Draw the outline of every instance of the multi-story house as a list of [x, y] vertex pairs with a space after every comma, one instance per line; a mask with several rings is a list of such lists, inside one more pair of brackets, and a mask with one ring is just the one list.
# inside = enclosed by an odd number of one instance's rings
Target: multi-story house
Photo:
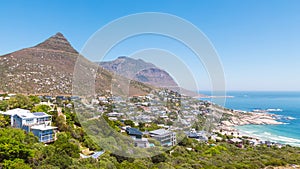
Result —
[[176, 145], [176, 133], [169, 130], [162, 129], [158, 129], [158, 130], [151, 131], [149, 132], [150, 136], [160, 142], [161, 146], [172, 146]]
[[36, 136], [37, 136], [40, 142], [47, 143], [55, 141], [56, 137], [56, 132], [57, 127], [55, 127], [51, 126], [51, 124], [52, 116], [42, 112], [31, 113], [29, 110], [21, 109], [18, 108], [16, 109], [9, 110], [6, 112], [1, 113], [4, 115], [10, 116], [11, 120], [11, 126], [15, 128], [20, 128], [26, 131], [27, 132], [31, 132]]

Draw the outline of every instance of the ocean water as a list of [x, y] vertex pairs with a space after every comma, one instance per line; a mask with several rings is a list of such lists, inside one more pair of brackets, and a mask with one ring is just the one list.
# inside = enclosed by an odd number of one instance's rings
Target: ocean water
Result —
[[[278, 121], [285, 122], [281, 125], [252, 125], [238, 126], [237, 129], [242, 133], [264, 140], [272, 141], [285, 144], [289, 144], [295, 146], [300, 146], [300, 92], [249, 92], [231, 91], [227, 92], [227, 96], [234, 96], [231, 98], [226, 98], [225, 107], [237, 110], [252, 111], [256, 109], [264, 110], [269, 109], [281, 109], [281, 111], [276, 111], [268, 112], [279, 115]], [[201, 92], [208, 95], [209, 95], [209, 92]]]

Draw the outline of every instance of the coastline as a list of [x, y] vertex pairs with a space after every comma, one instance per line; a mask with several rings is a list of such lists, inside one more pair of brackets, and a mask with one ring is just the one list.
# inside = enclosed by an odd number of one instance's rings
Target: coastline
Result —
[[[300, 147], [300, 131], [298, 130], [300, 126], [300, 115], [299, 113], [300, 107], [299, 103], [300, 99], [300, 92], [280, 92], [258, 91], [260, 92], [252, 91], [232, 91], [227, 94], [235, 97], [232, 99], [226, 99], [226, 108], [224, 108], [222, 119], [221, 118], [220, 122], [224, 121], [224, 124], [220, 123], [218, 127], [232, 131], [236, 136], [238, 132], [240, 135], [247, 136], [254, 138], [258, 138], [263, 141], [269, 141], [279, 143], [286, 145], [290, 145]], [[244, 113], [250, 113], [254, 116], [262, 116], [262, 118], [257, 121], [253, 120], [246, 121], [247, 117], [244, 120]], [[268, 118], [263, 118], [264, 115], [271, 116], [274, 118], [266, 117]], [[230, 117], [234, 115], [233, 114], [239, 117]], [[265, 119], [271, 119], [269, 121]]]
[[278, 115], [273, 114], [269, 113], [265, 113], [249, 112], [242, 111], [236, 110], [232, 110], [234, 111], [227, 112], [227, 114], [231, 115], [229, 119], [221, 122], [223, 126], [230, 127], [234, 126], [253, 125], [278, 125], [283, 124], [285, 123], [276, 120], [278, 116]]
[[[226, 119], [221, 120], [220, 125], [217, 130], [223, 135], [231, 135], [235, 137], [249, 137], [260, 142], [270, 142], [270, 141], [280, 145], [280, 144], [289, 145], [300, 147], [300, 143], [298, 144], [293, 142], [298, 139], [296, 139], [285, 137], [274, 135], [270, 133], [266, 132], [259, 133], [262, 135], [257, 135], [252, 132], [254, 131], [251, 131], [247, 130], [247, 126], [252, 128], [256, 126], [257, 127], [264, 125], [282, 125], [286, 124], [277, 120], [279, 116], [279, 115], [274, 114], [265, 112], [261, 113], [255, 112], [249, 112], [237, 110], [225, 110], [227, 109], [223, 110], [223, 115], [225, 115]], [[240, 129], [244, 127], [246, 128], [244, 129]], [[286, 141], [282, 141], [283, 138]], [[219, 107], [218, 110], [220, 111]], [[288, 141], [291, 140], [293, 141]]]
[[[295, 138], [281, 135], [276, 133], [277, 132], [273, 132], [266, 130], [264, 130], [264, 126], [260, 125], [246, 125], [244, 126], [236, 126], [235, 128], [240, 135], [243, 136], [247, 136], [252, 138], [256, 138], [262, 141], [268, 141], [273, 142], [279, 144], [295, 146], [296, 147], [300, 147], [300, 139]], [[270, 127], [272, 127], [271, 125]], [[282, 127], [284, 127], [283, 125]]]
[[199, 99], [203, 99], [216, 98], [234, 98], [234, 96], [226, 96], [228, 95], [224, 96], [216, 96], [202, 95], [198, 95], [200, 96], [195, 96], [192, 98]]

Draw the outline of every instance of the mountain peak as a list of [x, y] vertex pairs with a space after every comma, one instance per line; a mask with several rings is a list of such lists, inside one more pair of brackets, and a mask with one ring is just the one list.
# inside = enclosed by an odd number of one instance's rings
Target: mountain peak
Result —
[[128, 59], [130, 57], [124, 56], [120, 56], [116, 59]]
[[63, 34], [61, 32], [57, 32], [54, 36], [58, 37], [62, 37], [65, 38]]
[[35, 47], [40, 48], [53, 50], [57, 50], [67, 52], [74, 53], [78, 53], [71, 45], [69, 41], [66, 39], [62, 33], [59, 32], [47, 39], [43, 42], [35, 46]]

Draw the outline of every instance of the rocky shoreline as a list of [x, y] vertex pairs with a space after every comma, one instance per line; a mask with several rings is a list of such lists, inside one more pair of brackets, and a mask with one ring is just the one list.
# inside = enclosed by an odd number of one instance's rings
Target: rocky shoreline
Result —
[[278, 116], [278, 115], [270, 113], [264, 112], [249, 112], [238, 110], [231, 110], [219, 107], [214, 107], [213, 110], [218, 112], [222, 114], [223, 117], [221, 118], [220, 123], [218, 129], [222, 129], [224, 131], [237, 131], [236, 126], [251, 125], [280, 125], [285, 123], [278, 121], [277, 122]]
[[279, 115], [274, 114], [266, 112], [249, 112], [238, 110], [230, 110], [225, 108], [217, 107], [212, 108], [216, 111], [217, 111], [223, 115], [218, 127], [216, 128], [215, 132], [220, 133], [223, 135], [231, 135], [237, 138], [240, 138], [245, 136], [260, 141], [269, 141], [267, 140], [260, 140], [262, 139], [256, 136], [250, 135], [238, 130], [236, 127], [238, 126], [251, 125], [280, 125], [285, 123], [276, 120], [280, 119], [279, 118]]
[[280, 122], [275, 119], [277, 119], [275, 114], [264, 113], [260, 113], [250, 112], [245, 113], [237, 111], [233, 111], [232, 115], [230, 119], [226, 121], [222, 121], [221, 123], [225, 126], [230, 127], [235, 126], [250, 125], [248, 124], [257, 125], [274, 125], [285, 124], [282, 122]]

